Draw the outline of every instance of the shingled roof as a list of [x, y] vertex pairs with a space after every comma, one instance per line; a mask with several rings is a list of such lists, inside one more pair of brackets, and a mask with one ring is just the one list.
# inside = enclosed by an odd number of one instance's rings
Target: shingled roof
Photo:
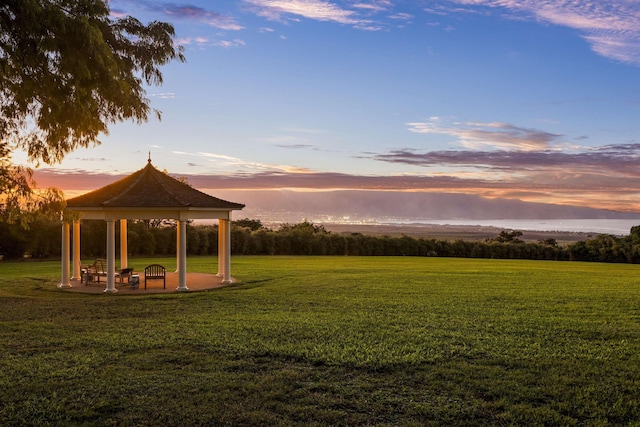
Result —
[[246, 205], [227, 201], [214, 197], [195, 189], [188, 185], [156, 169], [149, 160], [147, 165], [143, 168], [126, 177], [104, 187], [74, 198], [67, 200], [67, 207], [73, 210], [85, 208], [200, 208], [227, 210], [240, 210]]

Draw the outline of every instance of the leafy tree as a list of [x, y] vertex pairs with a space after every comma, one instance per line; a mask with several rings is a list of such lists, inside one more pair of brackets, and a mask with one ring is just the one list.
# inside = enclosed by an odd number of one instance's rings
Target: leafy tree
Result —
[[545, 238], [547, 239], [543, 239], [539, 240], [539, 244], [553, 247], [557, 247], [558, 245], [558, 243], [556, 239], [554, 238]]
[[[75, 149], [99, 144], [99, 134], [108, 134], [108, 125], [127, 120], [141, 123], [148, 120], [150, 109], [144, 85], [162, 85], [162, 76], [159, 67], [175, 59], [185, 61], [181, 48], [173, 45], [174, 29], [170, 24], [156, 21], [144, 25], [133, 17], [112, 18], [107, 0], [3, 0], [0, 4], [0, 195], [0, 207], [4, 219], [12, 219], [11, 214], [35, 200], [30, 172], [11, 163], [11, 154], [16, 149], [23, 149], [37, 166], [40, 162], [53, 164]], [[62, 198], [60, 192], [49, 192], [42, 197], [42, 205], [53, 202], [60, 204]]]
[[16, 224], [9, 224], [0, 222], [0, 234], [2, 237], [0, 240], [0, 262], [4, 259], [22, 257], [26, 250], [28, 242], [23, 228]]
[[491, 241], [501, 243], [513, 243], [515, 244], [524, 242], [519, 238], [524, 234], [520, 231], [515, 230], [509, 231], [504, 231], [504, 230], [500, 232], [500, 235], [487, 241]]
[[285, 234], [290, 233], [315, 234], [329, 234], [330, 232], [322, 225], [317, 225], [305, 219], [302, 223], [293, 224], [285, 223], [281, 224], [278, 232]]
[[640, 226], [632, 226], [630, 230], [629, 239], [635, 244], [636, 244], [640, 243]]
[[257, 231], [265, 228], [262, 222], [258, 219], [253, 219], [246, 218], [238, 220], [232, 221], [232, 224], [239, 227], [243, 227], [248, 229], [251, 231]]
[[61, 255], [61, 247], [60, 243], [61, 235], [61, 230], [59, 221], [49, 221], [44, 218], [39, 218], [29, 223], [29, 228], [25, 233], [27, 240], [27, 245], [26, 252], [30, 254], [33, 258], [49, 258]]
[[[58, 216], [63, 207], [63, 196], [61, 191], [53, 188], [35, 191], [32, 189], [37, 185], [32, 177], [32, 171], [28, 168], [11, 164], [10, 155], [11, 151], [7, 145], [4, 145], [0, 137], [0, 222], [12, 223], [18, 220], [25, 229], [31, 223], [44, 216], [50, 218]], [[0, 116], [0, 127], [2, 118]]]

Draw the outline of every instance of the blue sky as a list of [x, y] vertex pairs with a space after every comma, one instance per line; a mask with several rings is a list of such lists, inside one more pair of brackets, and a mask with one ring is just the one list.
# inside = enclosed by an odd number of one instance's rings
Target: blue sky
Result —
[[156, 20], [172, 22], [188, 61], [164, 67], [164, 85], [147, 88], [152, 107], [162, 111], [162, 122], [153, 118], [141, 126], [128, 123], [114, 125], [99, 147], [73, 152], [60, 164], [42, 168], [35, 174], [41, 184], [51, 183], [68, 190], [88, 190], [144, 167], [150, 150], [154, 166], [185, 177], [197, 188], [258, 189], [423, 191], [457, 193], [640, 212], [640, 24], [640, 2], [633, 0], [570, 1], [532, 0], [370, 1], [268, 0], [166, 2], [145, 0], [111, 0], [110, 5], [115, 16], [133, 15], [144, 22]]

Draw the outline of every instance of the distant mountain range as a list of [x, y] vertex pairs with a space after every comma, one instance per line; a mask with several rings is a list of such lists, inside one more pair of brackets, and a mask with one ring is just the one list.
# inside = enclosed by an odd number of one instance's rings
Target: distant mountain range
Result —
[[276, 220], [289, 216], [293, 219], [282, 219], [288, 221], [307, 218], [313, 220], [330, 217], [341, 218], [349, 217], [355, 220], [400, 218], [415, 221], [467, 219], [483, 220], [528, 219], [640, 219], [640, 214], [582, 207], [526, 202], [508, 199], [490, 199], [473, 195], [442, 193], [345, 190], [304, 192], [288, 190], [245, 190], [241, 191], [221, 190], [212, 190], [211, 195], [246, 204], [245, 209], [235, 215], [236, 218], [243, 217], [263, 218], [267, 215], [272, 215]]

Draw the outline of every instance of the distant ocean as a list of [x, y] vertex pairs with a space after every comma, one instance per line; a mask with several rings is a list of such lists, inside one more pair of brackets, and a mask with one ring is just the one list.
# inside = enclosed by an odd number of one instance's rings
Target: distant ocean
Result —
[[368, 225], [419, 226], [435, 225], [444, 226], [464, 226], [493, 227], [506, 230], [565, 232], [573, 232], [599, 234], [607, 234], [624, 236], [629, 234], [631, 227], [640, 225], [640, 217], [633, 219], [495, 219], [431, 219], [411, 217], [394, 217], [388, 216], [384, 217], [352, 215], [348, 216], [313, 214], [287, 211], [275, 212], [253, 212], [247, 212], [248, 217], [260, 219], [266, 225], [270, 227], [276, 227], [284, 223], [297, 223], [305, 219], [318, 224]]
[[440, 225], [463, 226], [471, 226], [475, 225], [480, 226], [495, 227], [503, 229], [508, 229], [534, 231], [550, 231], [581, 232], [599, 234], [628, 235], [632, 226], [640, 225], [640, 219], [577, 219], [555, 220], [520, 220], [516, 219], [510, 220], [474, 220], [470, 219], [450, 220], [431, 220], [419, 221], [406, 219], [406, 220], [385, 221], [380, 223], [392, 224], [421, 225], [431, 224]]

